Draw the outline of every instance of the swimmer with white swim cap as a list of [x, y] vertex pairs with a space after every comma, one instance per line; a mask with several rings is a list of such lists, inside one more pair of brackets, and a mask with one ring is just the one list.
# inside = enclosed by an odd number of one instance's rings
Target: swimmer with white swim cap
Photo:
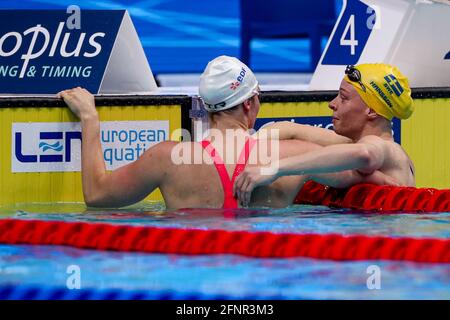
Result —
[[[199, 92], [210, 115], [210, 134], [201, 142], [186, 142], [164, 141], [150, 148], [137, 160], [127, 165], [108, 173], [105, 166], [100, 139], [100, 123], [93, 96], [81, 87], [63, 91], [58, 94], [81, 121], [82, 135], [82, 182], [85, 201], [88, 206], [99, 207], [119, 207], [132, 204], [142, 200], [156, 188], [160, 189], [167, 207], [171, 209], [199, 207], [222, 208], [238, 208], [238, 203], [233, 194], [233, 180], [246, 167], [263, 164], [255, 148], [256, 140], [248, 133], [253, 127], [260, 107], [258, 82], [250, 69], [236, 58], [220, 56], [209, 63], [201, 77]], [[255, 193], [250, 205], [255, 206], [282, 207], [291, 204], [307, 178], [306, 176], [281, 177], [276, 183], [259, 188]], [[342, 186], [364, 181], [370, 181], [381, 184], [389, 182], [389, 178], [378, 172], [366, 178], [348, 171], [336, 174], [322, 175], [322, 182], [328, 182], [332, 185]], [[295, 140], [279, 141], [279, 157], [284, 158], [304, 153], [321, 147], [314, 143]], [[264, 142], [270, 150], [269, 140]], [[195, 159], [203, 159], [200, 164]], [[241, 140], [241, 144], [235, 142]]]

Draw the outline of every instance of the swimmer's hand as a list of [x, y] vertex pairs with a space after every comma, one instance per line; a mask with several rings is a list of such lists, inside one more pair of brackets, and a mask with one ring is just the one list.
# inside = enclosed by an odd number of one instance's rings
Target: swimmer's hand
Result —
[[277, 171], [271, 168], [255, 167], [248, 167], [237, 177], [233, 187], [233, 193], [238, 199], [242, 206], [247, 207], [250, 203], [251, 198], [251, 194], [254, 189], [259, 186], [268, 185], [278, 178]]
[[71, 89], [62, 91], [57, 94], [57, 98], [62, 98], [74, 114], [81, 120], [86, 120], [99, 117], [95, 107], [95, 103], [94, 96], [85, 89], [78, 87]]

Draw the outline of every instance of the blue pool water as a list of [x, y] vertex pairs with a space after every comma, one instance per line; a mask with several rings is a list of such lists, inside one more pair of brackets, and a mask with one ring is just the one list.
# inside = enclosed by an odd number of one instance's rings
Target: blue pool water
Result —
[[[289, 299], [450, 299], [450, 265], [384, 261], [341, 262], [301, 258], [289, 259], [258, 259], [233, 255], [193, 256], [95, 251], [56, 246], [0, 245], [0, 287], [30, 286], [66, 289], [67, 269], [70, 265], [79, 266], [81, 273], [81, 288], [85, 289], [151, 292], [154, 298], [163, 297], [168, 291], [177, 297], [268, 299], [272, 298]], [[450, 237], [450, 213], [414, 214], [363, 214], [340, 209], [331, 209], [326, 207], [296, 206], [278, 210], [237, 210], [234, 215], [226, 215], [220, 210], [182, 210], [165, 212], [161, 204], [146, 203], [124, 209], [111, 211], [100, 211], [88, 210], [81, 204], [23, 204], [0, 208], [0, 218], [8, 218], [100, 222], [119, 224], [204, 229], [263, 231], [298, 233], [327, 233], [446, 238]], [[368, 266], [379, 266], [381, 274], [381, 289], [369, 290], [367, 286]]]

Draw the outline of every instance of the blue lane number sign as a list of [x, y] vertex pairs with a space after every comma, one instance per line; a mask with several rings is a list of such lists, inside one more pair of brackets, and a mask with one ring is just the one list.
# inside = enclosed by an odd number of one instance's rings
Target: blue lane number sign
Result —
[[377, 11], [358, 0], [348, 0], [345, 8], [336, 30], [334, 34], [322, 63], [324, 65], [340, 65], [357, 64], [372, 31], [377, 18]]

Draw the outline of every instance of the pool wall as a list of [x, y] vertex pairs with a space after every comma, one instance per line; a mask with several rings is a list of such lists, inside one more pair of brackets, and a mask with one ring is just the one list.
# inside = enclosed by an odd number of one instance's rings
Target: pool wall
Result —
[[[67, 137], [52, 128], [46, 130], [46, 126], [54, 123], [58, 126], [79, 121], [59, 99], [49, 98], [0, 98], [1, 161], [0, 166], [0, 205], [29, 202], [83, 202], [81, 175], [79, 171], [49, 172], [13, 172], [13, 162], [17, 160], [17, 153], [21, 154], [23, 164], [28, 166], [27, 161], [36, 161], [36, 166], [42, 165], [42, 156], [59, 156], [61, 161], [67, 161]], [[184, 128], [190, 131], [190, 121], [188, 117], [188, 111], [192, 99], [187, 96], [110, 96], [96, 98], [96, 104], [101, 120], [109, 122], [111, 128], [117, 123], [120, 127], [120, 121], [158, 121], [164, 124], [168, 124], [168, 130], [171, 135], [176, 129]], [[27, 125], [43, 123], [42, 129], [34, 134], [40, 133], [41, 137], [30, 137], [30, 132], [27, 132]], [[17, 136], [13, 139], [14, 124], [23, 126], [20, 146], [17, 145]], [[46, 142], [50, 145], [61, 142], [60, 148], [56, 150], [48, 150], [38, 147], [39, 142]], [[156, 190], [145, 199], [150, 200], [162, 200], [160, 191]], [[49, 166], [56, 166], [55, 158], [47, 159]], [[42, 131], [51, 131], [52, 136], [42, 137]], [[27, 146], [27, 139], [37, 139], [30, 142], [31, 146]], [[33, 153], [27, 147], [33, 148]]]
[[[3, 97], [0, 101], [1, 158], [0, 167], [0, 205], [29, 202], [76, 202], [83, 201], [80, 171], [69, 172], [13, 172], [13, 163], [18, 147], [13, 137], [13, 124], [52, 123], [72, 123], [78, 121], [60, 100], [54, 98], [34, 97], [11, 98]], [[415, 111], [411, 118], [405, 121], [394, 121], [394, 137], [404, 147], [415, 163], [417, 187], [450, 188], [450, 127], [446, 124], [450, 116], [450, 88], [413, 88]], [[190, 131], [197, 138], [200, 132], [195, 132], [196, 124], [205, 120], [206, 115], [196, 95], [144, 96], [123, 96], [96, 97], [96, 102], [101, 120], [106, 122], [121, 121], [168, 121], [170, 133], [182, 128]], [[336, 91], [292, 92], [279, 92], [271, 91], [261, 93], [261, 109], [255, 128], [260, 127], [268, 122], [286, 120], [330, 128], [331, 123], [331, 111], [327, 104], [337, 95]], [[145, 199], [149, 200], [163, 200], [158, 189]], [[46, 142], [55, 142], [59, 140], [54, 138]], [[59, 152], [45, 151], [53, 155]], [[22, 153], [27, 154], [24, 146]], [[66, 150], [60, 150], [61, 155]]]

